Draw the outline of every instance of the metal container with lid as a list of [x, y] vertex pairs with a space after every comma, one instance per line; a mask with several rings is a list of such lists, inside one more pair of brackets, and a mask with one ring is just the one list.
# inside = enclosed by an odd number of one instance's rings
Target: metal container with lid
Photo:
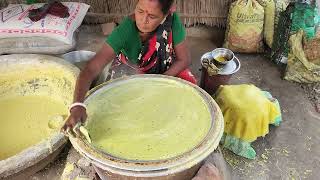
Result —
[[[239, 60], [234, 54], [231, 50], [223, 48], [218, 48], [210, 52], [205, 53], [200, 59], [202, 67], [201, 72], [202, 70], [201, 76], [200, 87], [202, 88], [210, 94], [214, 94], [217, 89], [218, 89], [220, 85], [227, 85], [229, 81], [233, 74], [234, 74], [240, 70], [241, 64]], [[203, 65], [203, 61], [206, 59], [212, 60], [216, 57], [221, 55], [225, 56], [229, 59], [227, 63], [219, 70], [218, 74], [210, 76], [207, 71], [207, 70]]]

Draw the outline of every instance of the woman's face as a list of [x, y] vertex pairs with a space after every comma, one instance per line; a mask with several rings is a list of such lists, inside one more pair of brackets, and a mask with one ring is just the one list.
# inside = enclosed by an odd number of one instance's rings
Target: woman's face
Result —
[[162, 11], [161, 9], [162, 9], [161, 5], [158, 0], [139, 0], [136, 6], [135, 12], [135, 16], [136, 24], [140, 32], [147, 33], [149, 33], [155, 30], [160, 24], [164, 18], [165, 16]]

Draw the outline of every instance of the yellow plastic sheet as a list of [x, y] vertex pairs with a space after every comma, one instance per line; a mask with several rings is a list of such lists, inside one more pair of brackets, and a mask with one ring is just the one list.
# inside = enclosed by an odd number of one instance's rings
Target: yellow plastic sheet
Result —
[[253, 85], [230, 85], [226, 86], [221, 86], [217, 92], [216, 101], [220, 107], [223, 113], [225, 122], [225, 127], [224, 132], [227, 134], [248, 142], [251, 142], [255, 140], [259, 137], [264, 136], [269, 132], [269, 124], [273, 124], [276, 118], [280, 116], [280, 112], [272, 101], [265, 97], [262, 91], [258, 88]]

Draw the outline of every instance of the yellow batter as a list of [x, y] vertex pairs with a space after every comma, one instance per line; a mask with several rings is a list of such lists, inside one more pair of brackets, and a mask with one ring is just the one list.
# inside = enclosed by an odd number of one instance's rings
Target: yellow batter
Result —
[[203, 99], [196, 90], [184, 84], [172, 81], [168, 84], [165, 80], [151, 81], [147, 80], [136, 80], [129, 83], [120, 85], [112, 88], [91, 99], [88, 104], [88, 111], [89, 115], [87, 127], [91, 137], [93, 145], [106, 152], [117, 157], [133, 160], [158, 160], [170, 158], [180, 155], [192, 149], [200, 143], [205, 137], [210, 129], [211, 117], [209, 110]]
[[55, 121], [61, 119], [56, 117], [64, 117], [67, 113], [67, 107], [61, 102], [50, 98], [46, 96], [14, 96], [12, 97], [0, 98], [0, 113], [1, 117], [0, 134], [0, 161], [14, 155], [29, 147], [38, 143], [42, 140], [48, 137], [54, 132], [59, 131], [59, 129], [50, 129], [48, 125], [49, 121]]
[[222, 56], [219, 56], [214, 59], [217, 60], [219, 62], [225, 62], [227, 59], [226, 58]]

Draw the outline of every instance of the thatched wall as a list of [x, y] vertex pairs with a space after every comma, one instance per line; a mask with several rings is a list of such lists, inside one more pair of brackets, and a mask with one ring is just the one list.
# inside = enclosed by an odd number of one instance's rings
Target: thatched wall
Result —
[[[226, 23], [226, 19], [230, 3], [234, 0], [176, 0], [177, 5], [177, 9], [182, 19], [186, 26], [190, 26], [196, 24], [203, 24], [211, 26], [225, 27]], [[135, 6], [137, 0], [69, 0], [70, 1], [83, 2], [91, 5], [89, 12], [85, 19], [85, 23], [102, 23], [109, 22], [113, 21], [118, 22], [126, 15], [131, 13]], [[0, 0], [0, 7], [4, 7], [10, 3], [25, 3], [27, 0]], [[46, 2], [46, 0], [38, 0], [38, 2]], [[62, 0], [67, 2], [68, 0]]]

